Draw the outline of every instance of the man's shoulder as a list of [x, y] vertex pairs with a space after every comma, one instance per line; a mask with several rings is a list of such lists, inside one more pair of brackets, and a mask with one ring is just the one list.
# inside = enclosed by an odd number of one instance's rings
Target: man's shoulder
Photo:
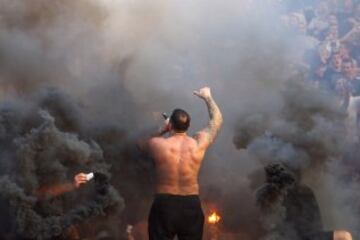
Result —
[[196, 137], [197, 133], [193, 135], [188, 135], [186, 139], [189, 141], [196, 142]]
[[199, 143], [197, 139], [193, 136], [189, 136], [187, 139], [187, 140], [189, 144], [190, 145], [197, 149], [198, 149], [199, 145]]
[[209, 133], [209, 129], [207, 128], [203, 128], [205, 129], [202, 129], [196, 132], [192, 137], [192, 139], [194, 139], [196, 141], [200, 138], [204, 136], [207, 136]]
[[166, 138], [158, 136], [157, 137], [153, 137], [148, 140], [148, 143], [150, 147], [158, 145], [164, 143], [164, 142], [166, 139]]

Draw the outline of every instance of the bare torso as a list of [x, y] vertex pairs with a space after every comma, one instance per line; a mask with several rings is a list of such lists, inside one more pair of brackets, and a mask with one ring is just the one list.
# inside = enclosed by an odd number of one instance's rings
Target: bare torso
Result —
[[153, 138], [150, 143], [151, 153], [155, 161], [157, 178], [156, 183], [156, 193], [164, 193], [180, 195], [188, 195], [199, 194], [198, 177], [199, 170], [206, 150], [199, 148], [197, 141], [194, 138], [190, 137], [183, 133], [179, 134], [175, 134], [167, 138]]
[[[152, 137], [143, 144], [139, 144], [141, 149], [149, 150], [155, 162], [157, 175], [156, 188], [156, 193], [164, 193], [178, 195], [199, 195], [198, 175], [199, 170], [207, 148], [214, 140], [221, 126], [223, 121], [221, 112], [211, 95], [210, 87], [204, 87], [198, 91], [194, 91], [194, 94], [204, 100], [207, 106], [209, 114], [209, 119], [208, 126], [201, 130], [193, 137], [187, 136], [186, 132], [182, 132], [176, 131], [176, 124], [173, 126], [169, 119], [163, 123], [165, 124], [156, 137]], [[184, 112], [174, 117], [178, 123], [182, 121], [188, 124], [187, 127], [180, 124], [182, 131], [189, 126], [189, 117], [184, 110], [176, 109]], [[170, 133], [170, 137], [167, 138], [161, 137], [166, 132]], [[171, 118], [173, 117], [174, 111]]]

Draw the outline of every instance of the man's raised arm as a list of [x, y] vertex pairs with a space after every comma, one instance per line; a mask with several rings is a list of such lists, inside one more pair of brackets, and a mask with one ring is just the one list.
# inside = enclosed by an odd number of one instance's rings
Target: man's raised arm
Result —
[[210, 119], [207, 127], [199, 132], [195, 137], [197, 140], [200, 146], [207, 147], [213, 142], [219, 131], [223, 122], [222, 114], [219, 108], [214, 100], [211, 95], [211, 92], [209, 87], [206, 87], [202, 88], [198, 91], [194, 91], [194, 94], [204, 100], [207, 106], [209, 114]]

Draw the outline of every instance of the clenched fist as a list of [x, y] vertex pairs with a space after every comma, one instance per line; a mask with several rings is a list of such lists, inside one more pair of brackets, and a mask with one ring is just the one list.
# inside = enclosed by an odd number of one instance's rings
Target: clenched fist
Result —
[[195, 91], [193, 92], [194, 94], [195, 95], [203, 99], [206, 99], [211, 97], [211, 92], [209, 87], [205, 87], [201, 88], [199, 91]]

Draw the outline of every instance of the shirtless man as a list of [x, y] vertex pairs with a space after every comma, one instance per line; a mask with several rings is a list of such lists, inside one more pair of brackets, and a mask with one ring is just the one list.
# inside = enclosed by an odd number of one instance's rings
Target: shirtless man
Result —
[[[209, 146], [214, 140], [223, 122], [221, 113], [217, 105], [211, 95], [210, 88], [205, 87], [196, 92], [195, 90], [194, 94], [205, 101], [209, 112], [210, 119], [207, 127], [199, 132], [193, 137], [187, 136], [187, 131], [190, 124], [190, 116], [183, 110], [179, 109], [175, 109], [158, 134], [139, 146], [145, 149], [151, 154], [154, 159], [156, 168], [156, 195], [150, 212], [148, 229], [149, 233], [149, 240], [168, 240], [172, 239], [177, 235], [179, 240], [201, 240], [203, 231], [204, 218], [199, 197], [198, 175], [200, 167], [206, 151]], [[169, 133], [169, 137], [162, 137], [165, 133]]]

